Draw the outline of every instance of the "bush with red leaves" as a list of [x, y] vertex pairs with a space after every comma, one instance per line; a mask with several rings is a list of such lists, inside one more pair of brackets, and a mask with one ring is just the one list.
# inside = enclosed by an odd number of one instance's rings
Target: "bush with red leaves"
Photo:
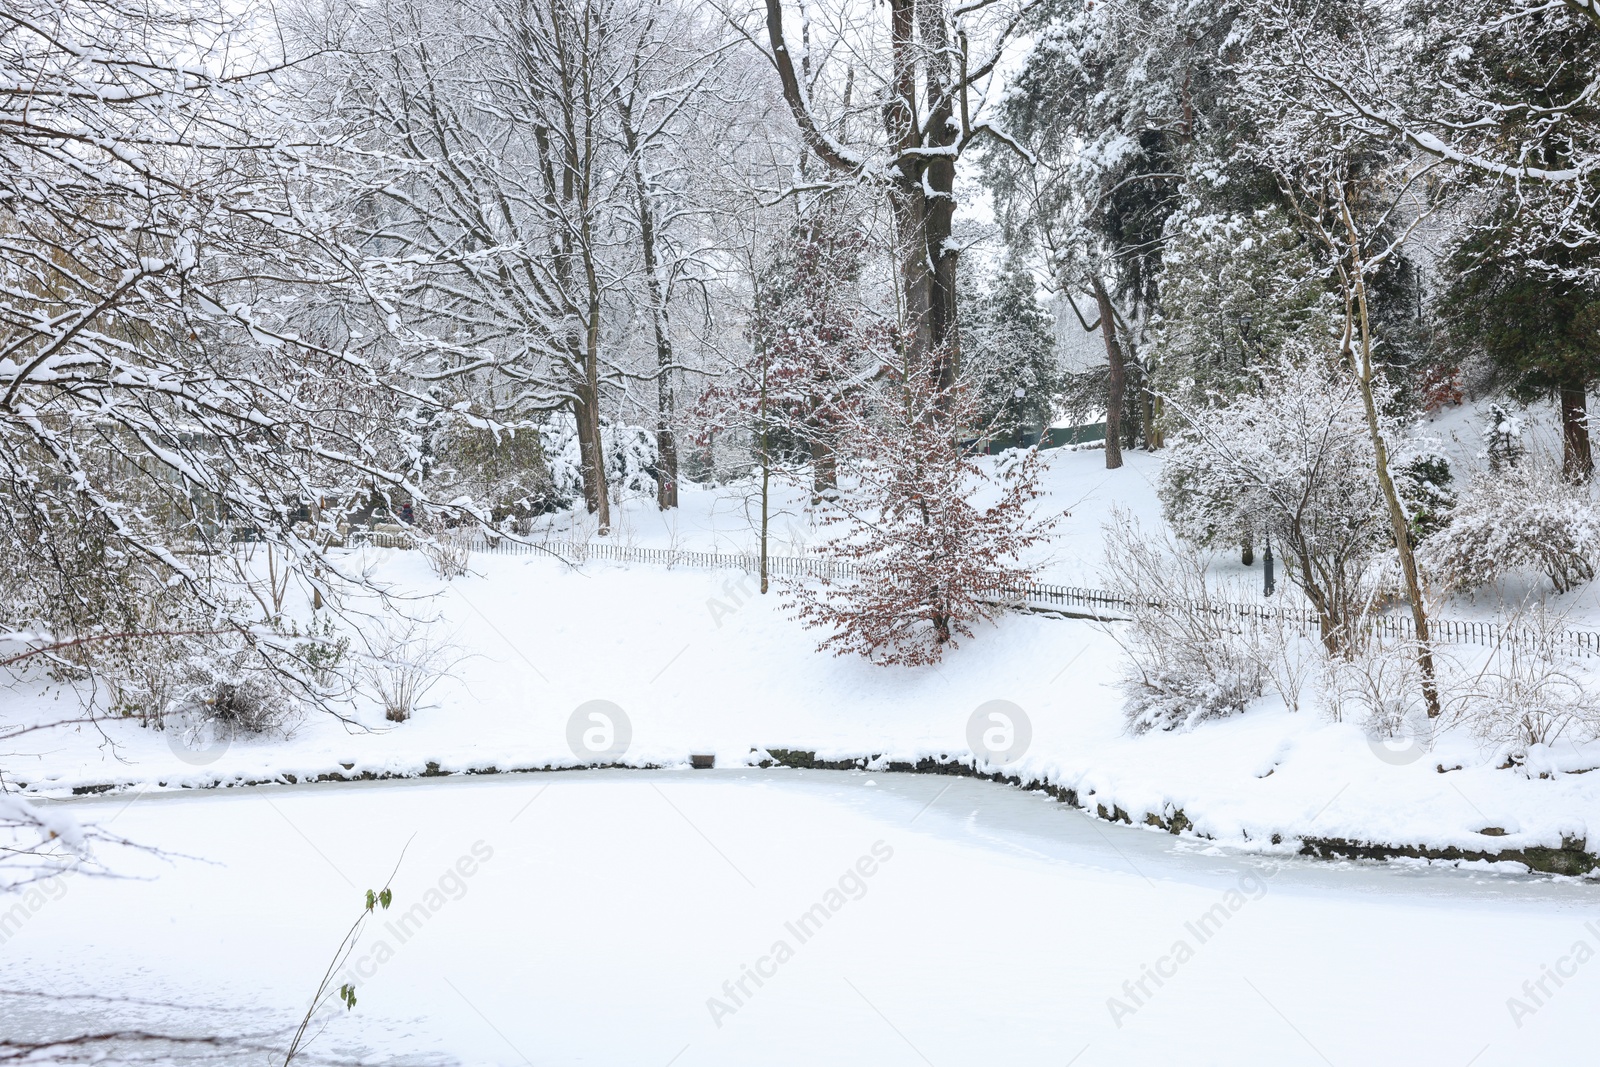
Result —
[[973, 636], [972, 623], [997, 616], [1011, 592], [1034, 578], [1034, 567], [1018, 561], [1027, 549], [1045, 539], [1061, 515], [1035, 515], [1040, 458], [1036, 450], [1007, 454], [991, 475], [963, 443], [972, 438], [976, 406], [964, 390], [939, 391], [924, 372], [888, 384], [873, 411], [852, 416], [850, 465], [820, 522], [834, 530], [826, 551], [855, 565], [852, 575], [788, 582], [788, 606], [805, 625], [831, 631], [818, 648], [838, 654], [858, 654], [880, 664], [923, 665], [937, 662], [946, 650]]

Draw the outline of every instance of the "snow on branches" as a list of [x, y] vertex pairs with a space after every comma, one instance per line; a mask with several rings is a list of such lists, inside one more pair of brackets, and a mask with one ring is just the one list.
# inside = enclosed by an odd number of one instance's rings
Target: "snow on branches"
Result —
[[1573, 484], [1547, 465], [1525, 461], [1476, 475], [1451, 513], [1443, 535], [1426, 541], [1422, 552], [1427, 563], [1456, 587], [1469, 589], [1491, 583], [1516, 567], [1534, 567], [1548, 576], [1556, 593], [1565, 593], [1593, 579], [1600, 556], [1600, 509], [1596, 506], [1592, 482]]
[[1230, 544], [1245, 531], [1260, 531], [1281, 547], [1289, 575], [1303, 590], [1319, 615], [1322, 640], [1332, 652], [1348, 646], [1368, 597], [1366, 570], [1385, 537], [1380, 498], [1372, 477], [1371, 448], [1359, 393], [1349, 374], [1319, 353], [1296, 344], [1271, 366], [1257, 369], [1257, 388], [1213, 408], [1182, 411], [1184, 426], [1174, 435], [1159, 489], [1169, 520], [1189, 541], [1207, 545]]
[[875, 409], [852, 415], [850, 439], [854, 442], [849, 467], [820, 522], [835, 533], [828, 552], [855, 565], [850, 576], [791, 582], [788, 605], [807, 626], [829, 630], [818, 649], [862, 656], [878, 664], [915, 666], [935, 663], [963, 637], [972, 638], [974, 622], [995, 617], [1008, 593], [1032, 579], [1035, 569], [1020, 559], [1028, 549], [1044, 540], [1060, 516], [1034, 514], [1041, 455], [1035, 450], [1008, 454], [990, 474], [968, 448], [977, 405], [963, 389], [940, 390], [926, 373], [912, 372], [886, 386]]
[[704, 443], [711, 434], [734, 429], [750, 435], [762, 468], [781, 467], [802, 459], [810, 462], [815, 494], [829, 493], [834, 486], [840, 437], [854, 424], [849, 418], [864, 386], [892, 361], [899, 338], [890, 319], [864, 304], [858, 291], [865, 247], [864, 234], [837, 219], [822, 213], [797, 228], [759, 277], [746, 357], [732, 365], [703, 392], [694, 411]]
[[333, 222], [322, 210], [305, 162], [316, 151], [315, 131], [290, 115], [267, 87], [288, 61], [251, 36], [252, 22], [175, 0], [113, 0], [91, 4], [23, 0], [0, 7], [0, 485], [0, 637], [30, 650], [16, 663], [96, 678], [114, 655], [139, 663], [216, 654], [218, 663], [242, 655], [292, 680], [304, 696], [317, 689], [299, 639], [230, 545], [268, 542], [320, 600], [340, 569], [325, 553], [344, 517], [390, 491], [408, 492], [416, 448], [406, 431], [420, 400], [368, 348], [384, 328], [355, 307], [325, 307], [351, 274]]

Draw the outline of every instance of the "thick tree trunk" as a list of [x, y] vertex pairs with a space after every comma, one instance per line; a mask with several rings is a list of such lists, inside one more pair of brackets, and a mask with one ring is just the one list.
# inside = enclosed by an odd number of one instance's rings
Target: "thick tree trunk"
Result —
[[1587, 421], [1587, 407], [1586, 388], [1579, 386], [1561, 388], [1559, 392], [1563, 445], [1563, 471], [1566, 477], [1573, 481], [1585, 481], [1594, 473], [1594, 463]]
[[[580, 457], [580, 470], [585, 506], [597, 519], [598, 534], [609, 534], [609, 506], [600, 416], [600, 370], [601, 286], [595, 260], [595, 239], [591, 205], [597, 110], [588, 76], [588, 58], [584, 56], [574, 69], [563, 64], [556, 72], [564, 96], [558, 135], [554, 127], [536, 127], [532, 131], [538, 146], [550, 218], [563, 221], [559, 233], [551, 238], [550, 254], [566, 314], [564, 359]], [[550, 23], [558, 47], [564, 50], [562, 20], [553, 16]]]
[[837, 489], [837, 456], [829, 443], [814, 435], [808, 443], [812, 461], [813, 481], [812, 505], [819, 504]]
[[[584, 501], [587, 511], [596, 516], [600, 535], [609, 533], [609, 506], [598, 405], [589, 399], [575, 399], [572, 406], [576, 424]], [[591, 398], [594, 394], [588, 388], [579, 391]]]
[[597, 278], [591, 267], [589, 275], [590, 291], [590, 309], [584, 338], [583, 369], [585, 380], [574, 405], [580, 449], [580, 458], [586, 507], [596, 517], [598, 534], [603, 537], [610, 532], [609, 501], [600, 413], [599, 354], [600, 318], [601, 313]]
[[1121, 446], [1122, 417], [1126, 399], [1126, 368], [1122, 350], [1117, 338], [1114, 309], [1111, 300], [1098, 276], [1092, 279], [1094, 297], [1097, 303], [1102, 334], [1106, 349], [1110, 373], [1106, 412], [1105, 440], [1106, 469], [1117, 469], [1123, 465]]
[[[901, 281], [904, 303], [904, 326], [909, 336], [913, 365], [926, 367], [936, 388], [942, 392], [954, 385], [959, 361], [959, 339], [957, 325], [956, 277], [958, 258], [952, 239], [954, 192], [954, 167], [942, 159], [918, 165], [920, 173], [897, 182], [893, 193], [894, 213], [901, 250]], [[935, 194], [931, 199], [924, 191], [924, 186]]]
[[[891, 152], [894, 177], [888, 191], [900, 249], [903, 322], [914, 364], [926, 368], [941, 393], [954, 383], [959, 359], [956, 294], [957, 250], [951, 238], [955, 206], [954, 181], [961, 128], [966, 127], [965, 104], [954, 74], [952, 57], [966, 50], [950, 40], [946, 0], [888, 0], [892, 65], [882, 116]], [[867, 162], [825, 134], [810, 111], [807, 88], [784, 39], [782, 0], [766, 0], [766, 27], [784, 95], [809, 150], [834, 172], [860, 175]], [[959, 101], [964, 111], [958, 122], [956, 110]], [[919, 89], [927, 102], [919, 108]]]
[[675, 435], [669, 425], [658, 425], [656, 436], [658, 455], [657, 475], [658, 481], [658, 507], [663, 510], [678, 507], [678, 476], [679, 462]]
[[[909, 336], [913, 365], [926, 367], [936, 388], [943, 391], [955, 381], [955, 250], [950, 239], [954, 208], [953, 113], [948, 95], [938, 91], [950, 78], [942, 5], [936, 0], [889, 0], [894, 93], [884, 110], [885, 129], [891, 143], [902, 153], [897, 161], [897, 176], [890, 194], [900, 249], [905, 331]], [[932, 102], [927, 122], [922, 122], [916, 108], [919, 62], [925, 66], [924, 75]], [[951, 158], [923, 153], [918, 148], [952, 147]]]
[[957, 146], [956, 95], [951, 64], [952, 50], [944, 0], [913, 0], [929, 105], [928, 116], [921, 130], [921, 146], [934, 151], [925, 157], [902, 157], [903, 185], [916, 190], [921, 214], [920, 253], [928, 264], [928, 347], [934, 384], [943, 394], [955, 384], [959, 359], [956, 280], [958, 255], [952, 236], [956, 201], [954, 189]]

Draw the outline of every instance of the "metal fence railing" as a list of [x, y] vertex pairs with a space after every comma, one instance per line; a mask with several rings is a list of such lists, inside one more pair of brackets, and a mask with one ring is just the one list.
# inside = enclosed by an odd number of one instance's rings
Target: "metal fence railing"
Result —
[[[760, 565], [757, 554], [640, 547], [608, 542], [530, 541], [477, 531], [446, 535], [465, 540], [470, 550], [519, 555], [542, 554], [576, 565], [595, 560], [712, 570], [731, 569], [755, 572]], [[1034, 609], [1087, 609], [1099, 618], [1106, 612], [1161, 605], [1159, 600], [1137, 600], [1100, 589], [1044, 583], [1032, 583], [1014, 587], [997, 587], [983, 592], [996, 601]], [[1532, 629], [1485, 621], [1434, 618], [1428, 621], [1433, 642], [1491, 646], [1508, 640], [1522, 642], [1545, 639]], [[854, 561], [814, 556], [768, 556], [768, 572], [773, 576], [848, 579], [860, 573]], [[1244, 619], [1269, 620], [1282, 619], [1308, 629], [1316, 627], [1319, 618], [1313, 609], [1218, 600], [1206, 603], [1205, 608]], [[1414, 621], [1406, 614], [1376, 613], [1366, 619], [1378, 637], [1407, 641], [1415, 637]], [[366, 531], [352, 535], [349, 543], [363, 542], [377, 547], [415, 548], [422, 539], [409, 532]], [[1600, 656], [1600, 632], [1562, 627], [1556, 639], [1586, 657]]]

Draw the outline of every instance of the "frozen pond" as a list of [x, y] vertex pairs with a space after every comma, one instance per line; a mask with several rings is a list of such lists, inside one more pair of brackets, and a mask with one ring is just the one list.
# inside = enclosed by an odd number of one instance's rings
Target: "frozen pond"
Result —
[[0, 929], [5, 988], [143, 999], [141, 1006], [0, 996], [0, 1036], [28, 1037], [136, 1023], [147, 1029], [277, 1032], [296, 1021], [368, 888], [379, 888], [409, 839], [391, 908], [369, 925], [354, 958], [358, 1006], [333, 1018], [312, 1052], [405, 1063], [695, 1065], [1230, 1064], [1504, 1064], [1587, 1061], [1594, 1043], [1592, 1009], [1600, 989], [1600, 886], [1522, 875], [1253, 858], [1152, 831], [1108, 825], [1038, 796], [971, 779], [836, 772], [721, 770], [705, 772], [590, 772], [146, 795], [72, 802], [72, 811], [132, 839], [197, 859], [117, 858], [118, 869], [142, 880], [66, 879]]

